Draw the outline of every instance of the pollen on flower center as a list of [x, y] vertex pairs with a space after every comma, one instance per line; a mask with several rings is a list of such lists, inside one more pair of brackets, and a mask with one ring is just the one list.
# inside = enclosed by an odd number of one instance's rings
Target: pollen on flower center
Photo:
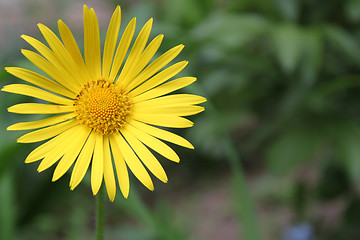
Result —
[[104, 134], [104, 135], [114, 133], [123, 127], [130, 112], [131, 104], [126, 94], [114, 84], [102, 79], [100, 80], [88, 82], [83, 88], [75, 99], [74, 106], [76, 107], [77, 119], [83, 124], [91, 128], [95, 131]]

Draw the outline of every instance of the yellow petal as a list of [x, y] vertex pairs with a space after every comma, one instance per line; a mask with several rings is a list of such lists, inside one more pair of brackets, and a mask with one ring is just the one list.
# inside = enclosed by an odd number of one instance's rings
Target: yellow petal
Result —
[[196, 81], [196, 77], [185, 77], [177, 79], [176, 79], [161, 85], [157, 87], [139, 95], [132, 97], [132, 102], [135, 103], [158, 97], [164, 95], [182, 88], [191, 84]]
[[139, 140], [150, 148], [172, 161], [177, 162], [181, 161], [180, 160], [178, 156], [171, 148], [161, 141], [145, 132], [141, 131], [138, 129], [129, 124], [126, 126], [126, 130], [127, 130], [134, 136]]
[[6, 67], [5, 70], [11, 74], [23, 80], [33, 84], [50, 91], [70, 98], [73, 99], [76, 95], [75, 93], [70, 91], [62, 86], [45, 77], [26, 69], [19, 68], [15, 67]]
[[73, 35], [70, 30], [65, 23], [61, 20], [59, 20], [58, 23], [59, 32], [61, 36], [61, 38], [67, 50], [75, 63], [80, 70], [82, 72], [86, 79], [90, 79], [90, 76], [88, 71], [87, 70], [81, 53]]
[[109, 76], [111, 66], [114, 56], [115, 49], [117, 41], [121, 23], [121, 11], [120, 6], [117, 6], [116, 10], [114, 12], [110, 21], [106, 36], [106, 38], [104, 46], [103, 59], [103, 64], [102, 75], [106, 80]]
[[50, 62], [57, 64], [59, 64], [59, 63], [58, 59], [54, 56], [53, 52], [44, 44], [38, 40], [30, 36], [25, 35], [21, 35], [21, 39], [22, 38], [32, 46], [41, 54]]
[[75, 189], [82, 180], [84, 177], [90, 164], [94, 149], [95, 144], [95, 140], [96, 138], [94, 133], [91, 133], [82, 150], [76, 162], [71, 176], [70, 185], [71, 190]]
[[187, 148], [194, 149], [193, 145], [185, 139], [180, 136], [177, 135], [168, 131], [163, 130], [159, 128], [148, 125], [134, 120], [133, 120], [128, 123], [130, 124], [141, 131], [145, 132], [157, 138], [176, 144]]
[[[31, 45], [50, 62], [51, 65], [59, 71], [61, 71], [62, 75], [70, 82], [74, 82], [75, 84], [78, 83], [78, 87], [82, 85], [77, 82], [79, 78], [77, 74], [79, 71], [75, 68], [74, 70], [74, 64], [70, 61], [72, 60], [69, 53], [67, 57], [62, 58], [58, 53], [58, 51], [52, 51], [46, 46], [42, 43], [36, 39], [26, 35], [20, 36]], [[63, 47], [64, 51], [66, 51], [59, 39], [52, 33], [50, 29], [39, 23], [39, 27], [45, 38], [53, 49], [56, 47], [61, 46]], [[49, 40], [48, 35], [51, 34], [52, 36]], [[55, 39], [57, 39], [57, 44], [55, 44]], [[36, 65], [39, 67], [41, 65]]]
[[123, 156], [113, 135], [113, 134], [109, 136], [110, 143], [116, 169], [119, 186], [124, 197], [128, 199], [130, 185], [127, 167]]
[[168, 180], [167, 176], [163, 168], [159, 162], [149, 150], [135, 137], [126, 130], [122, 128], [121, 132], [125, 138], [128, 143], [139, 158], [143, 163], [157, 178], [166, 183]]
[[111, 156], [110, 147], [109, 143], [110, 144], [108, 136], [104, 136], [104, 148], [103, 146], [104, 152], [104, 179], [107, 191], [110, 201], [114, 201], [116, 193], [116, 185], [113, 167]]
[[52, 181], [56, 181], [66, 173], [75, 161], [83, 147], [90, 133], [91, 129], [88, 128], [81, 125], [78, 126], [73, 129], [74, 137], [68, 140], [74, 139], [72, 141], [72, 142], [62, 158], [58, 164], [54, 172], [53, 176]]
[[35, 129], [45, 127], [62, 122], [72, 118], [76, 117], [77, 113], [67, 113], [69, 114], [64, 114], [48, 118], [36, 121], [29, 122], [25, 122], [17, 123], [12, 125], [7, 128], [8, 131], [13, 130], [22, 130]]
[[130, 45], [132, 38], [134, 34], [136, 22], [136, 18], [133, 18], [126, 28], [124, 32], [115, 54], [109, 78], [112, 82], [114, 82], [125, 57], [126, 54]]
[[[63, 64], [60, 59], [56, 56], [54, 52], [52, 51], [45, 45], [38, 40], [32, 37], [26, 35], [22, 35], [21, 37], [37, 50], [40, 54], [44, 56], [45, 59], [52, 64], [58, 68], [60, 68], [62, 71], [66, 73], [68, 78], [70, 77], [70, 73], [68, 69], [67, 68], [63, 66]], [[39, 25], [42, 26], [44, 25]]]
[[[71, 61], [72, 60], [69, 54], [69, 56], [65, 58], [58, 54], [58, 51], [52, 51], [46, 46], [42, 43], [36, 39], [25, 35], [20, 36], [31, 45], [41, 54], [45, 57], [56, 70], [61, 72], [64, 77], [72, 83], [77, 83], [79, 78], [77, 74], [78, 69], [73, 69], [74, 65]], [[50, 29], [39, 23], [40, 32], [41, 31], [51, 47], [56, 50], [61, 46], [65, 49], [60, 41]], [[77, 87], [81, 86], [79, 83]], [[39, 67], [42, 66], [35, 64]]]
[[136, 64], [136, 67], [133, 68], [129, 74], [125, 78], [120, 81], [122, 81], [121, 86], [125, 87], [126, 86], [140, 73], [149, 62], [155, 54], [156, 52], [159, 48], [163, 39], [164, 35], [161, 34], [154, 38], [146, 48], [142, 54], [140, 56]]
[[184, 116], [188, 116], [197, 114], [203, 111], [204, 111], [204, 107], [200, 106], [196, 106], [190, 105], [189, 106], [173, 107], [169, 107], [155, 106], [152, 108], [133, 108], [133, 113], [146, 114], [152, 114], [167, 115]]
[[91, 184], [92, 190], [94, 195], [96, 195], [100, 188], [102, 183], [104, 173], [103, 168], [104, 164], [104, 155], [103, 146], [104, 148], [103, 139], [103, 135], [98, 133], [95, 134], [96, 139], [93, 159], [92, 163], [91, 174]]
[[[53, 147], [52, 149], [47, 152], [45, 157], [41, 162], [37, 170], [39, 172], [41, 172], [47, 169], [57, 162], [65, 153], [71, 145], [67, 143], [66, 139], [65, 141], [59, 142], [59, 144], [58, 145]], [[69, 137], [75, 137], [73, 129], [72, 130], [71, 134], [69, 134]], [[67, 141], [69, 139], [68, 137]]]
[[33, 97], [47, 101], [58, 104], [67, 105], [73, 105], [73, 100], [67, 99], [53, 94], [35, 87], [23, 84], [11, 84], [3, 87], [1, 90], [7, 92], [29, 96]]
[[54, 114], [61, 113], [72, 112], [75, 110], [74, 106], [70, 106], [52, 105], [48, 104], [32, 103], [20, 103], [22, 104], [17, 104], [8, 108], [8, 111], [13, 113], [26, 114]]
[[119, 133], [118, 133], [113, 134], [113, 135], [118, 146], [121, 152], [125, 159], [125, 161], [127, 165], [140, 182], [150, 190], [152, 191], [154, 188], [152, 181], [148, 173], [138, 158], [128, 144], [124, 139]]
[[[177, 63], [157, 74], [153, 77], [132, 91], [131, 94], [136, 96], [149, 90], [163, 83], [169, 79], [177, 74], [185, 68], [188, 63], [187, 61], [184, 61]], [[125, 89], [128, 90], [130, 89]]]
[[85, 4], [83, 10], [84, 16], [83, 14], [84, 20], [84, 51], [86, 66], [93, 79], [100, 79], [101, 75], [101, 69], [100, 38], [98, 21], [95, 13], [93, 9], [89, 9]]
[[65, 122], [52, 126], [37, 130], [26, 134], [17, 139], [17, 142], [21, 143], [25, 143], [38, 142], [55, 136], [79, 124], [80, 123], [76, 120], [72, 120]]
[[38, 147], [31, 152], [27, 157], [25, 161], [25, 163], [29, 163], [37, 161], [45, 157], [51, 150], [60, 146], [62, 146], [63, 143], [67, 143], [68, 138], [71, 134], [72, 133], [72, 129], [68, 129], [68, 130], [62, 133], [48, 141]]
[[178, 107], [182, 106], [198, 104], [202, 103], [206, 101], [206, 98], [197, 95], [187, 94], [172, 94], [174, 95], [170, 95], [164, 96], [149, 100], [136, 103], [137, 108], [138, 107], [145, 108], [154, 106], [171, 107]]
[[75, 82], [71, 81], [72, 77], [62, 68], [61, 69], [60, 65], [55, 65], [49, 62], [38, 54], [35, 53], [31, 51], [23, 49], [22, 51], [21, 51], [24, 56], [35, 65], [38, 67], [53, 79], [60, 84], [65, 87], [69, 90], [75, 93], [76, 93], [80, 90], [80, 86]]
[[131, 50], [123, 68], [120, 74], [119, 78], [117, 82], [120, 86], [125, 87], [127, 83], [125, 81], [128, 76], [135, 67], [137, 67], [137, 64], [148, 40], [152, 26], [153, 21], [152, 17], [144, 26], [137, 37], [133, 46]]
[[154, 125], [159, 126], [174, 128], [185, 128], [192, 127], [194, 123], [189, 120], [182, 117], [172, 115], [164, 114], [151, 114], [135, 112], [131, 114], [131, 118], [142, 122]]
[[53, 52], [54, 55], [58, 61], [67, 71], [72, 78], [71, 81], [76, 82], [81, 86], [83, 85], [86, 80], [85, 81], [84, 75], [80, 68], [77, 67], [71, 56], [67, 50], [59, 39], [49, 28], [42, 24], [38, 24], [38, 26], [45, 39], [48, 43]]
[[163, 54], [158, 58], [155, 60], [140, 73], [136, 78], [131, 81], [127, 87], [128, 91], [129, 91], [142, 83], [152, 76], [161, 69], [174, 59], [182, 50], [185, 46], [181, 44], [169, 50]]

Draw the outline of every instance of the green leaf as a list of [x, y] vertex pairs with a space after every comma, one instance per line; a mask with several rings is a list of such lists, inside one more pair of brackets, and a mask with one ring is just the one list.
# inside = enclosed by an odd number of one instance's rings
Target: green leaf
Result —
[[219, 44], [225, 48], [236, 48], [250, 42], [255, 38], [260, 36], [269, 31], [271, 26], [268, 21], [262, 17], [258, 15], [252, 14], [234, 15], [222, 12], [215, 12], [190, 32], [191, 37], [195, 40], [202, 41], [212, 41]]
[[199, 1], [185, 0], [166, 0], [164, 5], [166, 17], [166, 21], [171, 22], [175, 24], [183, 24], [192, 26], [200, 20], [203, 14], [202, 10], [203, 10], [199, 4]]
[[278, 6], [278, 7], [285, 19], [293, 21], [297, 20], [299, 11], [298, 12], [299, 5], [299, 1], [297, 0], [277, 0], [275, 1]]
[[317, 130], [312, 127], [298, 127], [286, 133], [278, 138], [268, 149], [266, 153], [266, 160], [269, 170], [276, 174], [284, 174], [292, 171], [298, 166], [311, 158], [321, 145], [323, 139], [321, 135]]
[[[183, 228], [181, 230], [176, 227], [171, 220], [170, 212], [163, 212], [161, 216], [158, 216], [158, 212], [156, 212], [146, 205], [137, 193], [135, 188], [132, 188], [131, 193], [128, 199], [124, 199], [121, 195], [114, 201], [116, 206], [122, 209], [130, 214], [134, 216], [142, 223], [151, 230], [154, 235], [156, 235], [156, 239], [172, 240], [172, 239], [176, 240], [181, 239], [186, 239], [183, 233], [186, 232]], [[167, 203], [163, 202], [165, 208]]]
[[355, 37], [348, 32], [343, 29], [333, 26], [328, 26], [325, 28], [325, 32], [328, 38], [333, 45], [333, 47], [337, 48], [341, 52], [347, 57], [356, 63], [360, 65], [360, 46], [355, 38]]
[[321, 33], [319, 29], [315, 28], [304, 32], [303, 39], [304, 51], [303, 56], [303, 60], [301, 64], [302, 71], [301, 72], [302, 81], [308, 85], [312, 85], [316, 79], [322, 63], [323, 53], [323, 38]]
[[[149, 20], [152, 17], [156, 15], [155, 12], [155, 6], [154, 2], [150, 1], [142, 1], [142, 4], [133, 4], [131, 8], [127, 9], [127, 13], [123, 16], [126, 20], [126, 22], [128, 22], [132, 19], [131, 18], [136, 16], [136, 22], [138, 23], [145, 24], [145, 22]], [[136, 31], [139, 31], [138, 27], [137, 29], [136, 27]], [[123, 21], [122, 24], [124, 24]]]
[[185, 138], [191, 141], [194, 145], [198, 147], [198, 151], [200, 151], [213, 157], [211, 159], [220, 159], [224, 157], [224, 153], [221, 148], [217, 147], [222, 136], [224, 131], [227, 129], [241, 128], [249, 122], [251, 118], [251, 114], [244, 109], [238, 111], [222, 109], [219, 115], [215, 118], [211, 113], [209, 109], [209, 104], [205, 103], [204, 105], [207, 110], [196, 118], [196, 127], [194, 128], [187, 129]]
[[307, 100], [308, 102], [308, 106], [313, 109], [319, 111], [325, 111], [328, 106], [332, 106], [336, 99], [335, 95], [339, 93], [344, 92], [348, 89], [360, 87], [360, 80], [359, 82], [360, 76], [358, 75], [351, 75], [347, 76], [342, 76], [338, 78], [328, 80], [324, 82], [316, 88], [312, 90], [310, 95]]
[[220, 143], [224, 150], [225, 154], [227, 158], [233, 174], [232, 177], [231, 182], [233, 185], [234, 196], [235, 204], [234, 208], [236, 209], [239, 218], [241, 222], [242, 232], [243, 239], [252, 240], [261, 240], [260, 227], [256, 214], [255, 209], [255, 203], [250, 193], [246, 177], [242, 166], [240, 161], [240, 157], [237, 151], [235, 146], [228, 135], [226, 134], [222, 138]]
[[349, 16], [349, 18], [355, 22], [359, 21], [360, 19], [360, 1], [356, 0], [350, 0], [346, 2], [345, 9], [347, 16]]
[[289, 74], [294, 71], [300, 59], [303, 49], [303, 34], [296, 26], [288, 24], [284, 24], [277, 27], [272, 33], [272, 40], [276, 56], [281, 66], [285, 72]]
[[356, 122], [350, 121], [345, 121], [336, 123], [331, 130], [335, 145], [336, 154], [339, 159], [344, 165], [349, 175], [351, 180], [355, 183], [360, 180], [360, 126]]
[[1, 146], [0, 151], [0, 179], [4, 173], [10, 169], [11, 165], [13, 162], [14, 157], [19, 151], [21, 149], [19, 144], [16, 143], [15, 140], [6, 144], [5, 143], [5, 138], [0, 138], [2, 140], [3, 144], [0, 145]]
[[16, 217], [16, 207], [14, 203], [15, 199], [14, 192], [14, 178], [13, 174], [12, 169], [8, 169], [8, 172], [2, 176], [1, 175], [0, 182], [0, 235], [0, 239], [4, 239], [9, 240], [15, 239]]

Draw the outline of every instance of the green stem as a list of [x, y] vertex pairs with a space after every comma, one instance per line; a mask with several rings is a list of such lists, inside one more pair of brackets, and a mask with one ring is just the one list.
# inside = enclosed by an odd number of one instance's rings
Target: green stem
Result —
[[97, 195], [96, 200], [96, 240], [103, 240], [104, 238], [104, 187], [101, 187]]
[[233, 143], [228, 135], [225, 135], [222, 140], [222, 144], [226, 155], [227, 155], [229, 163], [233, 172], [233, 182], [235, 191], [235, 195], [236, 207], [239, 214], [242, 225], [244, 239], [253, 240], [260, 240], [261, 236], [259, 226], [256, 215], [254, 203], [251, 197], [249, 189], [246, 182], [246, 177], [244, 173], [244, 170], [241, 164], [239, 155]]

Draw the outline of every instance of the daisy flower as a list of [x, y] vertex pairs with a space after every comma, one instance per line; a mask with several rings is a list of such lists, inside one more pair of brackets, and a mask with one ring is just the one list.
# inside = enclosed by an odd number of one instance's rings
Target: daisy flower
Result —
[[123, 196], [127, 199], [129, 192], [129, 169], [143, 185], [152, 191], [154, 187], [148, 171], [164, 182], [168, 181], [165, 171], [153, 153], [155, 152], [174, 162], [181, 161], [178, 156], [164, 141], [192, 149], [193, 147], [187, 140], [162, 128], [188, 128], [194, 124], [184, 117], [202, 112], [204, 107], [196, 105], [207, 101], [203, 97], [190, 94], [169, 94], [194, 82], [197, 78], [191, 77], [171, 78], [184, 69], [188, 62], [181, 61], [163, 69], [167, 65], [182, 51], [183, 45], [175, 46], [151, 62], [163, 39], [163, 35], [159, 35], [147, 44], [154, 19], [149, 20], [143, 27], [131, 46], [137, 19], [132, 19], [125, 29], [119, 44], [118, 39], [121, 20], [121, 11], [118, 5], [110, 21], [102, 52], [100, 41], [99, 24], [94, 10], [84, 5], [83, 9], [84, 27], [84, 58], [70, 30], [63, 21], [58, 20], [59, 37], [43, 24], [37, 25], [49, 46], [29, 36], [22, 36], [38, 53], [28, 50], [22, 50], [23, 55], [47, 75], [42, 75], [26, 69], [15, 67], [5, 68], [9, 73], [31, 84], [13, 84], [5, 86], [2, 91], [34, 97], [44, 102], [22, 103], [7, 108], [9, 112], [21, 114], [51, 114], [54, 115], [37, 121], [16, 123], [6, 130], [35, 130], [18, 138], [19, 144], [45, 141], [28, 155], [25, 162], [29, 163], [41, 161], [37, 171], [42, 172], [57, 163], [51, 181], [59, 180], [73, 165], [70, 182], [71, 191], [81, 182], [91, 164], [91, 186], [93, 194], [96, 195], [104, 180], [109, 198], [112, 202], [116, 194], [116, 178]]

